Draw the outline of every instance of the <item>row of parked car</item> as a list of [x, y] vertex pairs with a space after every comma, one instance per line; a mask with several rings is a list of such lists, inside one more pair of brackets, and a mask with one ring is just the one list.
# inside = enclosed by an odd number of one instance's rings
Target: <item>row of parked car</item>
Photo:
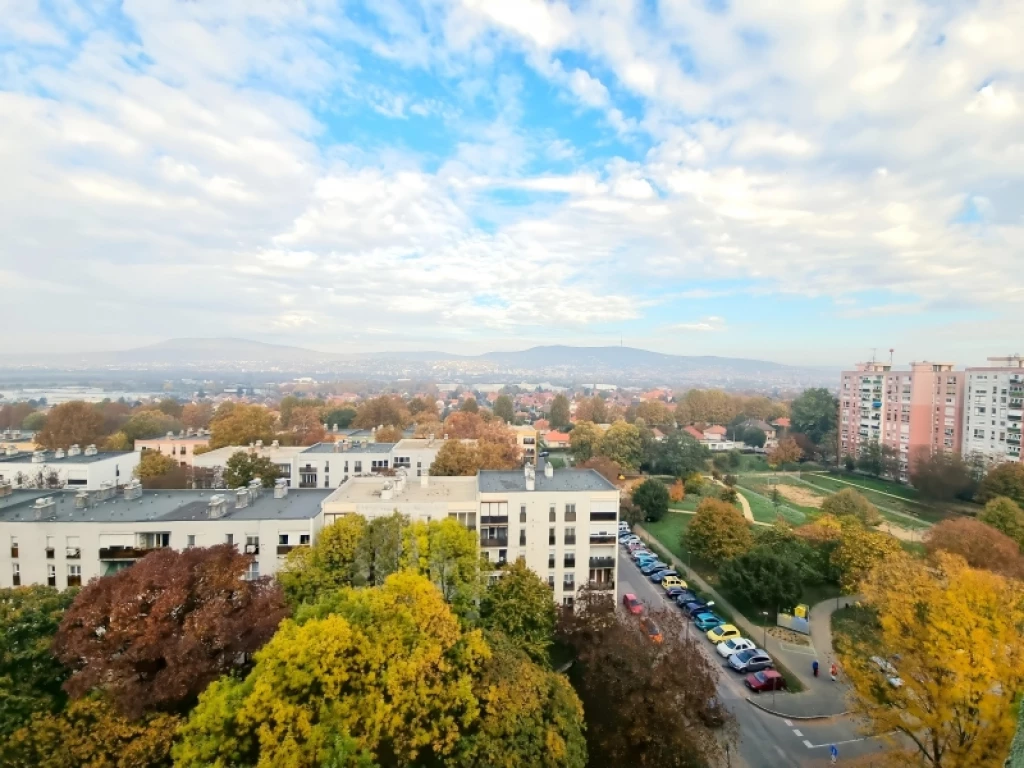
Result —
[[[661, 561], [655, 553], [649, 550], [641, 539], [630, 532], [626, 523], [621, 522], [619, 540], [641, 572], [653, 583], [661, 586], [667, 599], [674, 603], [715, 646], [718, 654], [728, 662], [729, 667], [737, 672], [746, 674], [745, 683], [754, 692], [786, 689], [785, 679], [771, 668], [775, 665], [767, 652], [756, 647], [755, 643], [743, 637], [739, 629], [713, 612], [712, 606], [697, 596], [671, 566]], [[649, 635], [659, 643], [662, 639], [659, 631], [654, 636], [648, 626], [653, 624], [648, 617], [643, 616], [644, 605], [634, 594], [625, 594], [622, 602], [629, 613], [641, 616], [640, 622]]]

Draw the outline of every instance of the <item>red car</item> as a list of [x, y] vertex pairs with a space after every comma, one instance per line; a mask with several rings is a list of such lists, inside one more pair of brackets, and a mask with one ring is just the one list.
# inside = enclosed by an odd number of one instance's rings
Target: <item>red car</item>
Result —
[[623, 596], [623, 604], [630, 613], [636, 615], [643, 613], [643, 605], [634, 594], [628, 593]]
[[746, 676], [745, 683], [749, 689], [756, 693], [764, 691], [780, 691], [786, 689], [786, 681], [778, 671], [767, 669]]

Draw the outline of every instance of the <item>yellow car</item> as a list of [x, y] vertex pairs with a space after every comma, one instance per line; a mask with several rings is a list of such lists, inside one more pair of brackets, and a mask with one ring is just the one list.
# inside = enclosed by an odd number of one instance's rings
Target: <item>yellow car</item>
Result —
[[735, 625], [727, 624], [723, 624], [708, 631], [706, 634], [709, 640], [716, 644], [732, 639], [741, 637], [741, 633]]
[[666, 576], [662, 581], [661, 585], [666, 591], [672, 587], [687, 588], [687, 583], [679, 578], [678, 576], [670, 576]]

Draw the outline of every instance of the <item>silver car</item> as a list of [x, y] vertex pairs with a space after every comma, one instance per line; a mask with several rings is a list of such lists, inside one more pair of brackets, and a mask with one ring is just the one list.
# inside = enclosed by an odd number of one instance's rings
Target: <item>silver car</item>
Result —
[[730, 667], [738, 672], [745, 673], [749, 673], [758, 671], [769, 668], [773, 666], [773, 662], [767, 652], [761, 649], [748, 650], [740, 651], [731, 655], [728, 660]]

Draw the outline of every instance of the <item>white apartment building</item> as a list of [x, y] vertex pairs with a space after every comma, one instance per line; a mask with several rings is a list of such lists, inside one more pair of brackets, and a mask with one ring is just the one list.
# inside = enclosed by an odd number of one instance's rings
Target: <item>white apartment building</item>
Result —
[[93, 492], [14, 490], [0, 485], [0, 587], [39, 584], [62, 588], [83, 585], [91, 579], [124, 569], [154, 549], [169, 547], [180, 549], [229, 543], [254, 556], [247, 578], [276, 573], [287, 553], [298, 546], [308, 546], [316, 537], [322, 525], [321, 503], [330, 493], [322, 490], [290, 490], [282, 483], [272, 490], [253, 488], [227, 492], [195, 491], [143, 492], [138, 482], [131, 482], [120, 495], [111, 488]]
[[547, 463], [538, 474], [530, 464], [522, 470], [479, 472], [476, 477], [430, 477], [352, 478], [324, 500], [324, 524], [331, 524], [341, 515], [357, 513], [371, 519], [397, 511], [413, 520], [427, 521], [452, 516], [472, 530], [479, 531], [481, 549], [495, 566], [519, 558], [551, 586], [556, 602], [570, 606], [578, 589], [588, 583], [613, 591], [617, 578], [617, 542], [619, 490], [594, 470], [567, 469], [555, 470]]
[[83, 450], [77, 445], [73, 445], [66, 451], [60, 449], [53, 451], [25, 451], [9, 446], [0, 457], [0, 484], [9, 484], [15, 488], [54, 488], [73, 487], [94, 490], [103, 487], [116, 487], [131, 482], [135, 468], [139, 462], [139, 454], [133, 451], [113, 452], [98, 452], [95, 445], [89, 445]]
[[992, 366], [966, 368], [966, 395], [962, 435], [963, 445], [962, 453], [965, 458], [980, 457], [987, 464], [1022, 461], [1021, 444], [1021, 430], [1024, 413], [1024, 357], [1014, 356], [988, 359]]

